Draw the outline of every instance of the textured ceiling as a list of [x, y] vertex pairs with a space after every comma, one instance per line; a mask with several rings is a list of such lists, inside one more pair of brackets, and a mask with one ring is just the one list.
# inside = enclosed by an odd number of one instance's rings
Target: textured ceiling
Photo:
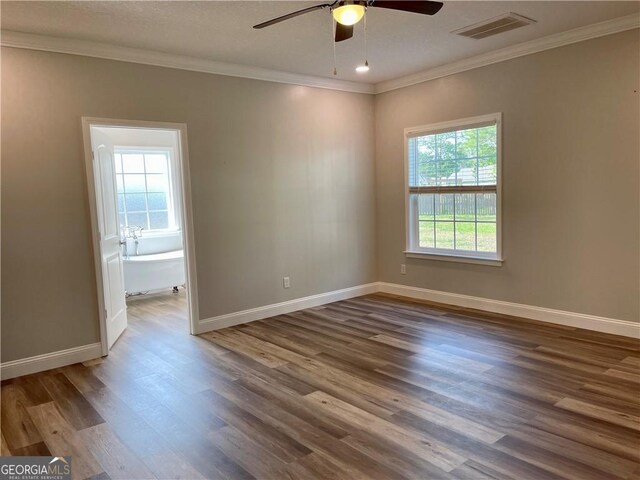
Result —
[[[332, 29], [329, 10], [317, 11], [262, 30], [253, 30], [251, 25], [319, 2], [264, 1], [260, 2], [231, 1], [227, 2], [84, 1], [42, 2], [4, 0], [0, 3], [1, 29], [102, 42], [123, 46], [191, 56], [219, 61], [332, 78], [333, 64]], [[639, 2], [595, 1], [498, 1], [445, 1], [444, 8], [433, 17], [373, 8], [367, 13], [369, 38], [368, 58], [372, 70], [366, 74], [357, 74], [353, 68], [364, 60], [363, 24], [358, 24], [354, 38], [336, 45], [338, 79], [374, 83], [387, 80], [536, 38], [638, 12], [640, 7]], [[537, 24], [481, 40], [475, 40], [452, 35], [451, 31], [507, 12], [514, 12], [537, 20]]]

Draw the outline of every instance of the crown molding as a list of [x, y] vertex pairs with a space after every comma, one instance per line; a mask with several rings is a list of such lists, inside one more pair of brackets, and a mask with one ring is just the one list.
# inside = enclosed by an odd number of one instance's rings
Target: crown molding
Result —
[[497, 50], [464, 59], [391, 80], [380, 82], [375, 85], [374, 93], [377, 94], [394, 90], [473, 69], [563, 46], [632, 29], [640, 28], [640, 14], [632, 14], [626, 16], [554, 34], [530, 41], [517, 44]]
[[85, 56], [229, 76], [350, 92], [369, 94], [378, 94], [477, 68], [563, 46], [640, 27], [640, 14], [633, 14], [532, 40], [429, 69], [420, 72], [375, 84], [360, 83], [280, 71], [251, 66], [220, 62], [199, 58], [74, 39], [3, 30], [0, 34], [0, 45], [10, 47], [29, 49]]
[[370, 94], [375, 93], [373, 84], [360, 83], [286, 72], [250, 66], [215, 61], [199, 58], [120, 46], [83, 40], [3, 30], [0, 33], [0, 45], [11, 47], [86, 56], [142, 64], [186, 70], [228, 76], [336, 90], [350, 92]]

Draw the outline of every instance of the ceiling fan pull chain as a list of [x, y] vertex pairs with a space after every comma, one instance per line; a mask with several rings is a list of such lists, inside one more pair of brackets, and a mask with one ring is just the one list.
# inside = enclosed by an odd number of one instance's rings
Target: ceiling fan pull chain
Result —
[[358, 65], [355, 69], [356, 72], [361, 73], [365, 73], [369, 71], [368, 56], [368, 37], [367, 20], [366, 9], [363, 17], [363, 21], [364, 45], [363, 43], [364, 49], [364, 56], [365, 60], [364, 64]]
[[365, 66], [368, 66], [368, 45], [367, 32], [368, 34], [367, 25], [367, 10], [365, 7], [364, 19], [363, 23], [364, 31], [364, 50], [365, 62]]
[[336, 53], [336, 46], [335, 37], [337, 24], [333, 19], [333, 17], [330, 17], [332, 26], [332, 34], [333, 56], [333, 61], [334, 65], [333, 74], [335, 77], [337, 74]]

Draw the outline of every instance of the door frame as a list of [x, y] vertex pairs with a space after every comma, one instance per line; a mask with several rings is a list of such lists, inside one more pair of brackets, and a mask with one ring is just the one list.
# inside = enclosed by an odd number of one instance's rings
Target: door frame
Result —
[[81, 117], [82, 126], [86, 175], [92, 231], [92, 236], [98, 303], [99, 310], [100, 338], [103, 356], [108, 355], [106, 324], [106, 317], [101, 258], [101, 253], [96, 200], [95, 179], [91, 138], [91, 127], [115, 127], [149, 129], [174, 130], [178, 132], [178, 151], [176, 157], [181, 186], [181, 215], [180, 224], [183, 234], [183, 243], [187, 284], [189, 327], [189, 334], [196, 334], [199, 316], [193, 219], [187, 136], [187, 125], [183, 123], [145, 121], [88, 117]]

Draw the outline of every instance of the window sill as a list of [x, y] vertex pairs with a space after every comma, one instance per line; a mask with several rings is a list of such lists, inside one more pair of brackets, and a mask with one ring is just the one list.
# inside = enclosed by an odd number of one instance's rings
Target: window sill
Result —
[[406, 258], [414, 258], [430, 260], [455, 262], [458, 263], [466, 263], [501, 267], [504, 260], [496, 258], [480, 257], [447, 254], [441, 253], [430, 253], [414, 251], [404, 251]]

